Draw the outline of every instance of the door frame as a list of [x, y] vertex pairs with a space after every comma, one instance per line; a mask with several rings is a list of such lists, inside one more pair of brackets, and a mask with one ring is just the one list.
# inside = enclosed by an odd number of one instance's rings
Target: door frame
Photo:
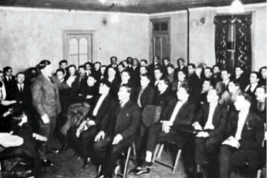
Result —
[[170, 47], [169, 52], [170, 53], [169, 56], [171, 62], [171, 18], [169, 17], [165, 17], [163, 18], [150, 18], [149, 29], [149, 40], [150, 38], [149, 47], [149, 57], [148, 62], [150, 63], [154, 62], [152, 61], [153, 55], [153, 32], [154, 34], [153, 29], [153, 23], [158, 22], [167, 22], [168, 24], [168, 31], [166, 32], [155, 32], [158, 34], [168, 34], [169, 40], [169, 49]]

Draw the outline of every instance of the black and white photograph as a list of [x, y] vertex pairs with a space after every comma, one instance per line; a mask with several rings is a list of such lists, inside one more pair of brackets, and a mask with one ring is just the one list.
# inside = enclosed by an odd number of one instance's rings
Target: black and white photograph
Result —
[[266, 0], [0, 0], [0, 178], [266, 178], [266, 153], [267, 131], [266, 119], [267, 95], [267, 42]]

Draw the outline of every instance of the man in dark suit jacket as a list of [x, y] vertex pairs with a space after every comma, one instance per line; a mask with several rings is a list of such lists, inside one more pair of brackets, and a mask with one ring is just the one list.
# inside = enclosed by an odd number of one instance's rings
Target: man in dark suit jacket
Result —
[[253, 111], [255, 111], [262, 120], [266, 123], [266, 113], [267, 101], [266, 94], [267, 94], [266, 90], [266, 86], [261, 86], [257, 88], [255, 93], [256, 97], [256, 102], [253, 106]]
[[196, 68], [195, 64], [191, 63], [189, 64], [188, 65], [188, 86], [191, 91], [190, 97], [192, 97], [189, 99], [193, 100], [197, 100], [195, 99], [199, 98], [200, 94], [202, 90], [202, 82], [200, 78], [199, 78], [195, 72]]
[[118, 96], [120, 102], [112, 105], [113, 107], [109, 110], [111, 111], [109, 119], [109, 123], [107, 127], [102, 129], [96, 136], [95, 141], [94, 147], [97, 154], [98, 159], [102, 165], [102, 168], [99, 177], [111, 178], [114, 170], [116, 166], [116, 162], [124, 150], [130, 146], [133, 142], [135, 138], [137, 130], [139, 126], [140, 118], [140, 110], [137, 104], [131, 101], [130, 98], [131, 88], [126, 85], [120, 87], [119, 91]]
[[171, 90], [169, 86], [170, 85], [169, 80], [165, 79], [161, 79], [161, 81], [160, 79], [157, 85], [158, 90], [154, 89], [156, 90], [155, 93], [153, 101], [153, 105], [162, 106], [162, 107], [168, 104], [169, 100], [172, 98], [172, 94]]
[[264, 125], [262, 120], [254, 113], [250, 112], [251, 102], [251, 98], [252, 97], [245, 93], [239, 95], [236, 99], [235, 105], [237, 112], [233, 112], [229, 114], [228, 119], [228, 123], [225, 131], [226, 139], [222, 144], [220, 152], [220, 166], [219, 178], [229, 178], [230, 172], [237, 169], [241, 170], [245, 170], [249, 173], [256, 173], [257, 169], [261, 168], [263, 165], [262, 157], [264, 156], [264, 149], [262, 148], [262, 144], [264, 136]]
[[133, 142], [135, 138], [140, 121], [140, 110], [137, 104], [130, 100], [131, 89], [128, 85], [124, 85], [120, 87], [118, 95], [119, 101], [113, 104], [110, 110], [108, 121], [106, 127], [101, 128], [95, 139], [95, 143], [94, 146], [99, 163], [103, 165], [100, 173], [98, 177], [104, 177], [111, 178], [114, 170], [116, 166], [116, 162], [124, 150], [130, 146]]
[[39, 64], [38, 67], [41, 72], [37, 77], [33, 83], [31, 87], [32, 94], [33, 100], [33, 105], [40, 117], [40, 134], [44, 136], [48, 139], [46, 144], [42, 148], [44, 149], [43, 152], [52, 150], [52, 144], [54, 139], [53, 135], [56, 124], [56, 120], [57, 116], [61, 111], [60, 99], [59, 94], [59, 88], [65, 88], [70, 87], [75, 78], [70, 77], [66, 83], [60, 83], [55, 76], [52, 76], [52, 69], [50, 61], [46, 60], [42, 60]]
[[231, 75], [229, 71], [225, 69], [221, 70], [221, 75], [222, 81], [218, 82], [216, 85], [216, 89], [220, 96], [226, 91], [228, 91], [228, 85], [230, 81], [230, 77]]
[[7, 66], [3, 68], [4, 76], [4, 81], [3, 79], [6, 88], [7, 96], [12, 96], [13, 93], [16, 85], [16, 81], [14, 76], [12, 74], [12, 68], [9, 66]]
[[29, 85], [25, 84], [25, 74], [21, 72], [19, 72], [16, 76], [16, 86], [14, 90], [13, 96], [14, 98], [17, 102], [18, 103], [23, 105], [23, 108], [27, 110], [27, 109], [32, 103], [31, 90]]
[[88, 157], [92, 158], [92, 157], [94, 153], [93, 146], [95, 137], [97, 133], [107, 127], [107, 123], [108, 119], [105, 117], [109, 117], [109, 110], [113, 101], [113, 99], [109, 93], [110, 89], [110, 83], [106, 81], [101, 81], [99, 89], [100, 95], [101, 96], [97, 96], [97, 97], [95, 105], [91, 106], [91, 107], [87, 116], [86, 115], [86, 120], [85, 120], [76, 128], [77, 127], [71, 129], [68, 134], [70, 138], [70, 142], [83, 158], [85, 159], [84, 162], [83, 168], [87, 167], [88, 165]]
[[141, 109], [142, 111], [147, 105], [152, 104], [154, 97], [154, 95], [155, 91], [153, 87], [149, 85], [151, 78], [147, 75], [141, 75], [140, 80], [141, 87], [137, 88], [135, 93], [133, 94], [132, 101], [135, 101]]
[[137, 175], [145, 174], [150, 172], [150, 168], [152, 165], [152, 156], [155, 149], [157, 143], [165, 142], [170, 140], [175, 141], [178, 147], [182, 148], [184, 143], [186, 139], [185, 135], [181, 129], [192, 124], [195, 112], [195, 106], [192, 102], [188, 101], [189, 95], [187, 87], [180, 87], [177, 92], [177, 96], [178, 100], [174, 99], [169, 102], [167, 107], [163, 108], [161, 115], [160, 121], [152, 125], [148, 128], [148, 135], [146, 145], [146, 154], [145, 159], [141, 165], [131, 170], [131, 173]]
[[215, 161], [208, 159], [208, 156], [218, 153], [221, 143], [223, 139], [223, 133], [225, 126], [226, 122], [227, 110], [223, 105], [218, 104], [219, 95], [215, 89], [210, 89], [207, 96], [208, 103], [203, 104], [200, 109], [196, 115], [196, 121], [192, 124], [194, 128], [198, 132], [195, 139], [195, 161], [197, 165], [197, 174], [204, 174], [206, 177], [207, 170], [205, 170], [206, 166], [209, 161]]

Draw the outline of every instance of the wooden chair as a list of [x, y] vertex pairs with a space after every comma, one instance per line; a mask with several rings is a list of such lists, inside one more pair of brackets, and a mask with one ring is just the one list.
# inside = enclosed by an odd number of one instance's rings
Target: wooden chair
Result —
[[172, 169], [172, 173], [174, 174], [176, 170], [176, 169], [178, 166], [179, 160], [181, 156], [182, 150], [181, 148], [178, 148], [178, 151], [177, 151], [175, 159], [174, 164], [170, 164], [162, 161], [159, 161], [159, 157], [160, 158], [165, 145], [165, 144], [169, 144], [177, 146], [176, 145], [176, 143], [171, 141], [169, 141], [165, 143], [161, 143], [157, 144], [154, 154], [153, 158], [153, 162], [155, 162], [167, 167], [171, 168]]

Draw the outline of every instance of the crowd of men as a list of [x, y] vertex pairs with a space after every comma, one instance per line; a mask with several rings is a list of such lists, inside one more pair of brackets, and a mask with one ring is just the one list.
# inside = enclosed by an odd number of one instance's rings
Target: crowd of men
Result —
[[[233, 71], [222, 69], [217, 65], [209, 67], [204, 64], [195, 65], [191, 63], [186, 66], [183, 58], [177, 59], [177, 67], [170, 63], [169, 58], [160, 59], [155, 55], [151, 64], [145, 59], [140, 60], [130, 57], [119, 63], [114, 55], [110, 60], [110, 65], [103, 65], [99, 62], [92, 63], [88, 62], [81, 66], [69, 65], [67, 60], [59, 61], [59, 67], [54, 74], [49, 60], [42, 60], [36, 67], [30, 68], [24, 72], [20, 72], [13, 76], [11, 67], [7, 66], [0, 73], [0, 123], [0, 161], [15, 156], [22, 156], [31, 159], [34, 174], [43, 166], [53, 166], [52, 162], [47, 159], [47, 153], [60, 153], [55, 144], [55, 140], [61, 138], [61, 153], [70, 147], [75, 153], [84, 159], [83, 169], [92, 163], [101, 167], [97, 178], [111, 178], [117, 165], [117, 161], [125, 150], [134, 144], [137, 152], [135, 166], [129, 173], [136, 176], [143, 174], [149, 174], [153, 164], [153, 154], [157, 143], [176, 142], [176, 147], [184, 152], [185, 169], [188, 176], [197, 177], [211, 177], [228, 178], [231, 172], [239, 172], [243, 174], [253, 174], [265, 165], [265, 145], [264, 138], [266, 119], [266, 89], [267, 69], [265, 65], [258, 71], [244, 71], [241, 66], [236, 66]], [[71, 118], [65, 117], [72, 107], [77, 104], [88, 110], [82, 120], [75, 121]], [[210, 169], [211, 164], [219, 169]]]

